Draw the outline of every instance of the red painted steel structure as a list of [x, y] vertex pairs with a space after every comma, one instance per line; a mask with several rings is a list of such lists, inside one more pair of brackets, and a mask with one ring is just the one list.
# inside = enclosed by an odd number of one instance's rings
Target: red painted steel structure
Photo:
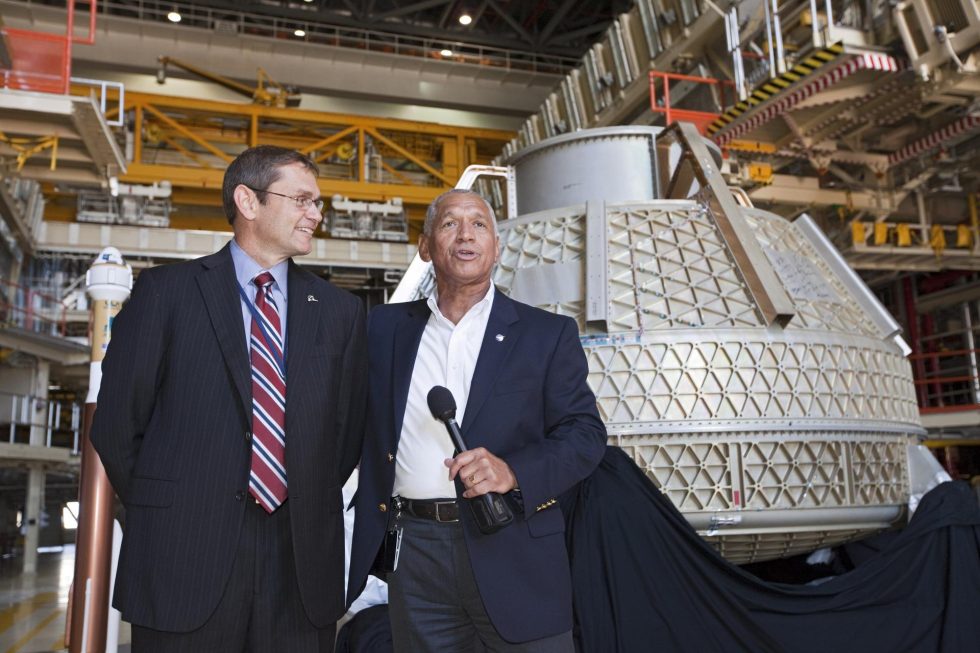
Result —
[[[649, 71], [649, 79], [651, 111], [665, 115], [665, 124], [668, 126], [677, 121], [691, 122], [695, 125], [702, 136], [706, 135], [708, 126], [721, 115], [717, 113], [690, 109], [683, 109], [672, 106], [670, 96], [670, 86], [672, 82], [680, 81], [717, 86], [721, 95], [720, 104], [726, 106], [724, 90], [726, 86], [735, 87], [731, 81], [658, 71]], [[663, 105], [658, 104], [658, 84], [661, 90]]]
[[97, 0], [90, 0], [88, 37], [78, 39], [74, 36], [76, 0], [67, 0], [66, 34], [56, 34], [6, 27], [0, 29], [0, 34], [6, 42], [12, 65], [10, 69], [0, 69], [0, 86], [12, 89], [65, 94], [69, 93], [70, 87], [72, 44], [94, 45]]

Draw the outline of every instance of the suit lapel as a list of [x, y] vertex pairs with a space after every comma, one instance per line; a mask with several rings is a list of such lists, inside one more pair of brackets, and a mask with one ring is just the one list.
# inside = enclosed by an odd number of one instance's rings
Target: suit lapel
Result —
[[[322, 320], [318, 314], [319, 298], [315, 297], [311, 281], [294, 262], [290, 260], [288, 270], [287, 333], [286, 340], [286, 369], [287, 415], [288, 415], [289, 397], [301, 388], [306, 381], [307, 366]], [[311, 295], [318, 301], [309, 301]]]
[[407, 305], [405, 314], [394, 328], [392, 359], [392, 382], [393, 412], [392, 421], [394, 428], [395, 447], [401, 432], [414, 365], [422, 335], [431, 313], [425, 300], [420, 300]]
[[250, 365], [245, 345], [245, 336], [240, 295], [233, 263], [228, 245], [214, 255], [203, 258], [201, 262], [205, 270], [196, 278], [219, 346], [247, 416], [251, 416], [251, 392]]
[[[504, 362], [516, 343], [518, 334], [512, 325], [519, 320], [512, 301], [497, 289], [494, 296], [494, 300], [474, 373], [471, 381], [465, 414], [461, 423], [461, 429], [465, 435], [473, 423], [489, 394]], [[498, 335], [504, 338], [498, 339]]]

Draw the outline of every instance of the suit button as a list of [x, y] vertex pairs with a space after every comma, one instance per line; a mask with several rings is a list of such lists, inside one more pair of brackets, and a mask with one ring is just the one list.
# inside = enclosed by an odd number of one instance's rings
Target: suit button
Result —
[[386, 512], [387, 510], [387, 505], [384, 503], [382, 503], [378, 505], [378, 509], [382, 512]]
[[247, 431], [245, 432], [244, 433], [244, 438], [246, 442], [251, 442], [253, 436], [251, 432]]
[[389, 452], [387, 455], [388, 462], [393, 462], [395, 458], [395, 456], [391, 453]]
[[245, 492], [243, 491], [240, 491], [236, 492], [235, 497], [236, 501], [241, 501], [243, 500], [245, 496]]

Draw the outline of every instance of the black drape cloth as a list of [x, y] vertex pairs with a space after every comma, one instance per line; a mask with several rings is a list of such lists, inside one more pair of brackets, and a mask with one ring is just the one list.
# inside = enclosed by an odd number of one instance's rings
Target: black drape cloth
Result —
[[943, 483], [924, 496], [910, 523], [880, 553], [853, 570], [819, 584], [800, 586], [765, 582], [726, 561], [698, 536], [678, 511], [622, 450], [610, 446], [596, 472], [562, 500], [573, 579], [577, 639], [584, 653], [710, 652], [721, 651], [816, 653], [857, 651], [867, 653], [980, 651], [980, 510], [975, 496], [964, 483]]

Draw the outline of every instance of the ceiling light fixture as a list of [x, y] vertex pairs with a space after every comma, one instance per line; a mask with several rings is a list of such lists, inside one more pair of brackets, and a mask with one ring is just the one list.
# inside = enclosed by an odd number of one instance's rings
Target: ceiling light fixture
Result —
[[458, 20], [461, 25], [466, 26], [470, 25], [473, 20], [471, 16], [467, 13], [464, 13], [459, 16]]
[[444, 57], [451, 57], [453, 54], [452, 50], [448, 49], [449, 48], [445, 48], [440, 51], [441, 56]]
[[306, 32], [302, 29], [298, 29], [294, 30], [294, 35], [298, 37], [304, 37], [306, 36]]
[[174, 23], [179, 23], [182, 18], [181, 14], [175, 9], [167, 14], [168, 20]]

